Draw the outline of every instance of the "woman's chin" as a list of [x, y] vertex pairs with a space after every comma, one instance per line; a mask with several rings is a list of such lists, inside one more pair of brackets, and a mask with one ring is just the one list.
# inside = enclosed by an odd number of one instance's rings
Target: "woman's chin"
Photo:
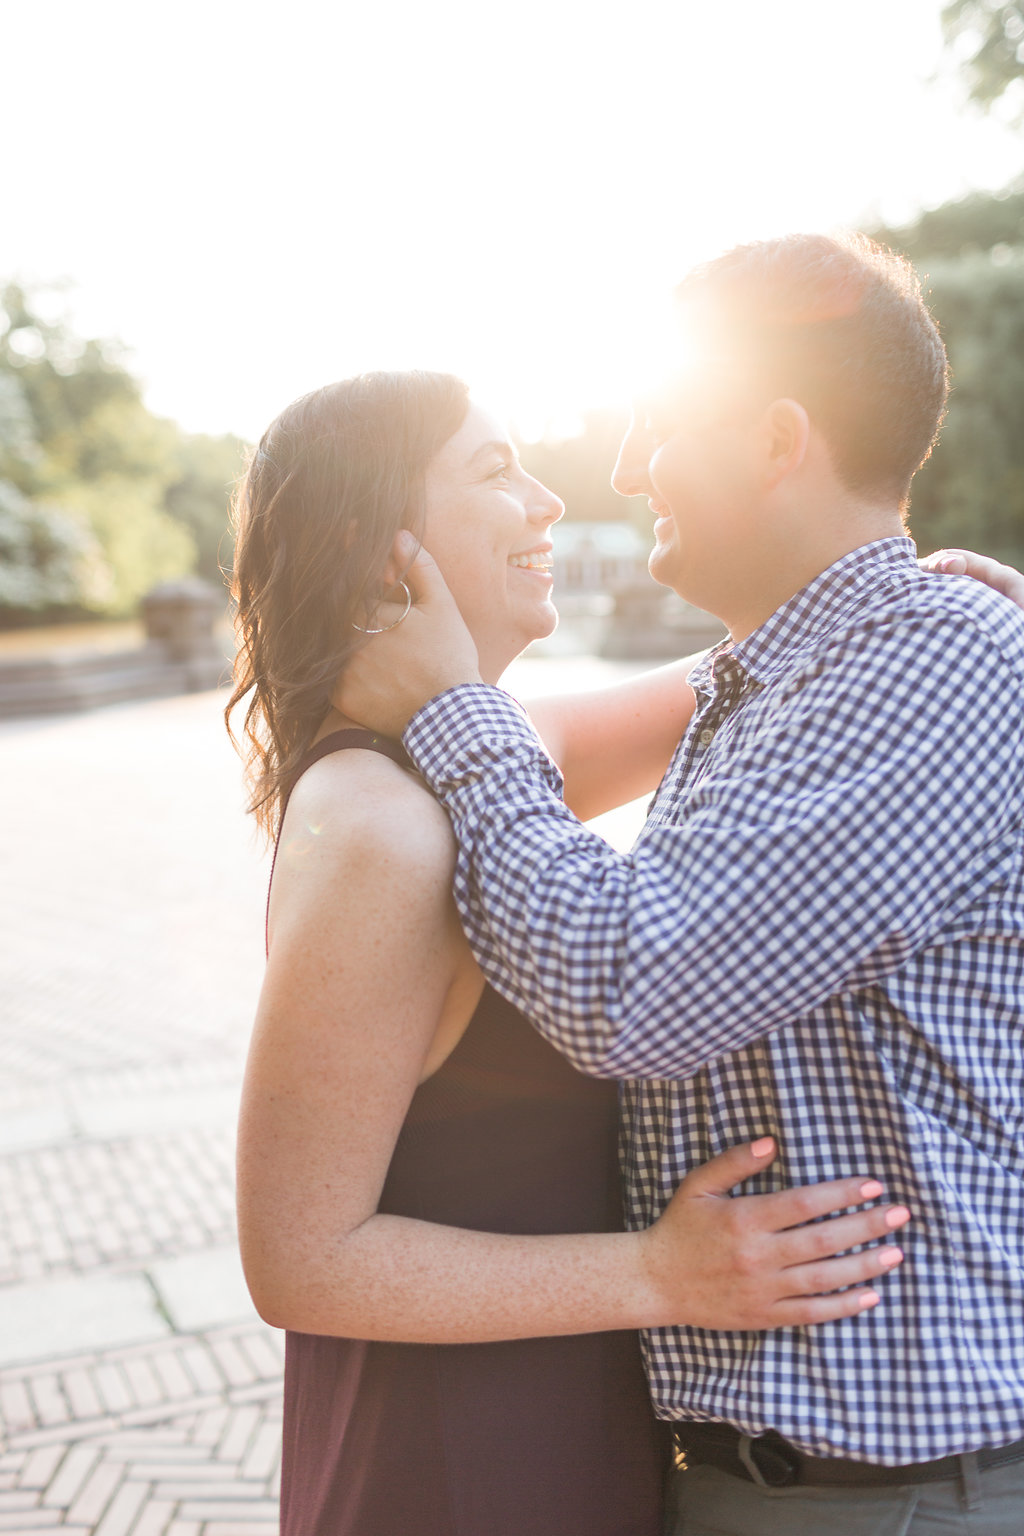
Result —
[[540, 626], [533, 638], [538, 639], [546, 638], [555, 632], [559, 623], [559, 614], [553, 600], [549, 599], [544, 605], [539, 622]]
[[519, 646], [520, 651], [533, 642], [547, 638], [554, 633], [558, 626], [559, 620], [559, 614], [553, 602], [549, 600], [537, 611], [525, 640]]
[[493, 630], [486, 637], [474, 635], [485, 681], [492, 681], [532, 644], [553, 634], [559, 623], [559, 614], [551, 601], [532, 612], [527, 622], [505, 626], [499, 634]]

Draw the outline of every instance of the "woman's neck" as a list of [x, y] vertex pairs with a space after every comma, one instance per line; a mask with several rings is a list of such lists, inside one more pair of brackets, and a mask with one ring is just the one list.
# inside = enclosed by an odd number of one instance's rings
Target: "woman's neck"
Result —
[[[496, 684], [515, 656], [515, 651], [510, 652], [507, 645], [497, 644], [489, 647], [478, 642], [481, 676], [485, 682]], [[344, 729], [366, 729], [360, 722], [350, 718], [332, 706], [325, 715], [311, 744], [315, 744], [329, 735]]]
[[343, 714], [335, 708], [331, 707], [322, 721], [310, 745], [314, 745], [326, 737], [342, 730], [351, 729], [365, 729], [359, 723]]

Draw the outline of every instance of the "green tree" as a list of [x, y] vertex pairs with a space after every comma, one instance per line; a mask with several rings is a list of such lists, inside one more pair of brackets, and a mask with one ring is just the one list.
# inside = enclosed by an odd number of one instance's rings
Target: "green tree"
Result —
[[227, 509], [231, 492], [244, 467], [245, 444], [233, 435], [214, 436], [195, 434], [181, 434], [175, 447], [173, 476], [165, 492], [164, 503], [169, 513], [190, 531], [196, 546], [196, 573], [215, 584], [220, 584], [232, 563], [233, 545], [227, 517]]
[[975, 192], [922, 213], [910, 224], [898, 227], [880, 226], [870, 231], [873, 237], [909, 256], [916, 265], [927, 268], [933, 260], [952, 258], [997, 250], [997, 256], [1005, 254], [1003, 249], [1024, 246], [1024, 183], [1016, 183], [998, 192]]
[[912, 500], [912, 527], [923, 549], [949, 544], [973, 546], [1018, 564], [1024, 559], [1024, 441], [1019, 428], [1024, 415], [1024, 191], [1019, 185], [1003, 193], [976, 193], [922, 214], [913, 224], [901, 228], [881, 227], [871, 231], [874, 237], [911, 257], [920, 273], [949, 352], [952, 380], [949, 411], [937, 449], [915, 479]]
[[1009, 260], [996, 263], [984, 253], [929, 264], [930, 299], [949, 351], [953, 379], [949, 410], [938, 447], [915, 481], [912, 503], [912, 526], [924, 549], [949, 544], [973, 546], [1019, 565], [1024, 559], [1024, 439], [1019, 428], [1024, 415], [1024, 254], [1024, 250]]
[[29, 500], [8, 480], [0, 480], [0, 609], [23, 615], [46, 614], [90, 600], [101, 607], [109, 598], [108, 579], [109, 570], [95, 539], [79, 520], [56, 509]]
[[945, 34], [951, 45], [967, 44], [967, 52], [962, 65], [970, 99], [987, 109], [1004, 96], [1013, 83], [1024, 78], [1024, 5], [1017, 3], [1002, 3], [998, 0], [952, 0], [943, 7], [942, 18]]
[[[14, 529], [15, 511], [22, 534], [30, 523], [38, 543], [38, 516], [51, 521], [57, 544], [70, 550], [69, 530], [77, 529], [81, 548], [77, 561], [65, 562], [61, 576], [34, 588], [19, 577], [0, 587], [0, 621], [34, 614], [131, 613], [144, 592], [161, 580], [197, 569], [219, 581], [216, 553], [227, 527], [227, 486], [242, 458], [237, 440], [184, 435], [176, 425], [149, 413], [119, 348], [112, 344], [79, 338], [65, 325], [45, 319], [38, 296], [13, 283], [0, 290], [0, 478], [18, 497], [8, 496], [8, 540], [0, 549], [0, 563], [24, 571], [29, 544]], [[18, 603], [14, 594], [45, 590], [51, 596]], [[69, 571], [80, 573], [76, 586]]]

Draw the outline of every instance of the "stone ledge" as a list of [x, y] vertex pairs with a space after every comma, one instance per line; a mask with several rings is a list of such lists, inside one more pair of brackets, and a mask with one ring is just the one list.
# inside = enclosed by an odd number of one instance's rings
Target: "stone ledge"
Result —
[[219, 649], [183, 660], [172, 659], [163, 643], [153, 642], [130, 652], [58, 652], [45, 657], [17, 658], [0, 663], [0, 719], [27, 715], [82, 711], [115, 703], [209, 690], [226, 681], [230, 666]]

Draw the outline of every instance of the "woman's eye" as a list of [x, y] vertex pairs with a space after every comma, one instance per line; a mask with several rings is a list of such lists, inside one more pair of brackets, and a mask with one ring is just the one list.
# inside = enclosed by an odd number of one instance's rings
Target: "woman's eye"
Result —
[[497, 466], [488, 474], [488, 479], [503, 479], [508, 478], [512, 467], [508, 463], [504, 462]]

